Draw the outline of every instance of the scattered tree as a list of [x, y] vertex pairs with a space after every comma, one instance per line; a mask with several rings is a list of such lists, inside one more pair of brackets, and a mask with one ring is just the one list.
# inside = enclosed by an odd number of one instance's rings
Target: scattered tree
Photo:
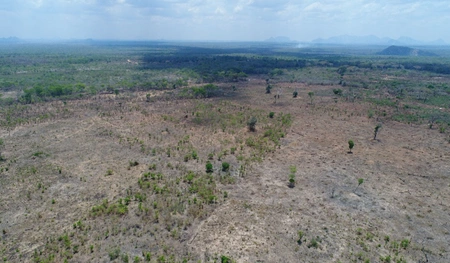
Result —
[[302, 243], [302, 239], [304, 236], [304, 232], [302, 231], [298, 231], [298, 238], [297, 242], [300, 246]]
[[382, 126], [380, 123], [376, 125], [374, 129], [374, 138], [372, 139], [376, 140], [377, 135], [379, 131]]
[[255, 130], [256, 132], [256, 128], [257, 118], [253, 116], [252, 116], [248, 122], [247, 124], [250, 131], [254, 132]]
[[333, 93], [338, 96], [342, 96], [342, 89], [333, 89]]
[[297, 172], [296, 166], [290, 166], [289, 182], [288, 186], [291, 188], [295, 187], [295, 176], [296, 170]]
[[0, 161], [4, 160], [2, 156], [2, 150], [4, 146], [4, 140], [0, 138]]
[[213, 171], [213, 166], [211, 162], [209, 160], [206, 164], [206, 172], [208, 173], [212, 173]]
[[308, 96], [310, 97], [311, 104], [313, 104], [314, 94], [315, 96], [314, 92], [310, 91], [312, 92], [308, 92]]
[[352, 150], [354, 146], [354, 142], [351, 140], [348, 141], [349, 147], [349, 153], [352, 153]]
[[229, 171], [230, 165], [230, 164], [226, 162], [222, 162], [222, 171], [226, 172]]
[[364, 179], [363, 178], [359, 178], [358, 181], [358, 186], [360, 186], [364, 181]]

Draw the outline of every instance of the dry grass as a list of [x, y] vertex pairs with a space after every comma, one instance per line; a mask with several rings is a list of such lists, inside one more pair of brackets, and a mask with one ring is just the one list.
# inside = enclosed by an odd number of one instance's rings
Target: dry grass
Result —
[[[142, 259], [151, 252], [151, 262], [164, 261], [211, 262], [224, 254], [239, 262], [385, 262], [390, 255], [392, 262], [449, 262], [449, 250], [449, 145], [444, 135], [423, 126], [413, 126], [380, 119], [384, 124], [376, 141], [372, 140], [377, 116], [368, 119], [367, 113], [373, 106], [359, 102], [333, 101], [332, 87], [276, 83], [284, 91], [275, 104], [273, 94], [265, 94], [265, 80], [251, 79], [245, 83], [236, 84], [237, 92], [226, 89], [227, 97], [196, 100], [172, 100], [165, 94], [152, 94], [152, 102], [146, 102], [146, 94], [134, 93], [116, 96], [100, 95], [93, 99], [32, 105], [24, 114], [27, 120], [9, 132], [5, 129], [0, 132], [5, 144], [0, 181], [2, 187], [0, 227], [3, 231], [0, 255], [9, 262], [30, 262], [36, 259], [58, 262], [105, 262], [118, 255], [116, 261]], [[209, 190], [206, 195], [192, 189], [193, 183], [186, 179], [189, 170], [193, 172], [196, 184]], [[288, 188], [288, 174], [292, 165], [297, 167], [295, 188]], [[256, 133], [249, 132], [246, 124], [251, 115], [258, 118]], [[285, 133], [284, 137], [271, 140], [266, 131], [277, 129]], [[101, 205], [107, 199], [109, 210], [93, 215], [92, 208]], [[205, 165], [212, 153], [213, 175], [205, 175]], [[292, 115], [292, 125], [282, 126], [282, 113]], [[161, 179], [144, 179], [146, 173], [163, 174]], [[220, 169], [222, 161], [230, 163], [231, 168], [228, 174]], [[349, 138], [356, 142], [352, 154], [347, 154]], [[317, 94], [312, 105], [307, 93], [311, 91]], [[294, 99], [291, 94], [297, 86], [300, 96]], [[119, 209], [119, 202], [126, 203], [126, 213]], [[270, 111], [276, 112], [274, 120], [267, 117]], [[36, 120], [42, 113], [48, 113], [49, 117]], [[144, 194], [145, 200], [139, 201], [136, 194]], [[305, 234], [298, 243], [298, 230]], [[365, 182], [358, 186], [358, 178], [363, 178]], [[142, 188], [142, 180], [151, 184]]]

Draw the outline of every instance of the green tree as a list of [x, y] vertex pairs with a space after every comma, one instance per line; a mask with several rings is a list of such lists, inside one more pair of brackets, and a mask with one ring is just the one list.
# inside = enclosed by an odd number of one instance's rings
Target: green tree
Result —
[[0, 161], [4, 160], [2, 156], [2, 150], [4, 146], [4, 141], [1, 137], [0, 139]]
[[295, 175], [297, 170], [296, 166], [290, 166], [289, 182], [288, 186], [291, 188], [295, 187]]
[[349, 147], [349, 151], [350, 149], [349, 153], [352, 153], [352, 150], [354, 146], [354, 142], [351, 140], [348, 141]]
[[313, 104], [314, 94], [315, 96], [314, 92], [310, 91], [312, 92], [308, 92], [308, 96], [310, 97], [311, 104]]
[[256, 128], [257, 118], [253, 116], [252, 116], [248, 122], [247, 124], [250, 131], [254, 132], [255, 130], [256, 132]]
[[338, 96], [342, 96], [342, 89], [333, 89], [333, 93]]
[[222, 171], [226, 172], [229, 171], [230, 165], [230, 164], [226, 162], [222, 162]]
[[376, 140], [377, 135], [379, 131], [382, 126], [380, 123], [376, 125], [374, 129], [374, 138], [372, 139]]
[[206, 164], [206, 172], [208, 173], [212, 173], [213, 171], [213, 166], [211, 162], [209, 160]]

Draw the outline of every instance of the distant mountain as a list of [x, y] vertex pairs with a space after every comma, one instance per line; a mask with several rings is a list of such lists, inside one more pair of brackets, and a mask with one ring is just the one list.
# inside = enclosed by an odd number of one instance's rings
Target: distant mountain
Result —
[[282, 36], [278, 36], [276, 37], [272, 37], [268, 39], [264, 40], [265, 42], [280, 43], [289, 43], [296, 42], [292, 40], [288, 37]]
[[441, 39], [436, 40], [431, 42], [426, 42], [417, 40], [407, 37], [401, 37], [396, 40], [391, 38], [380, 38], [376, 36], [372, 35], [363, 36], [359, 36], [341, 35], [342, 36], [337, 36], [324, 39], [321, 38], [313, 40], [312, 43], [321, 44], [329, 44], [352, 45], [411, 45], [415, 46], [426, 45], [446, 45], [446, 43]]
[[421, 50], [403, 46], [398, 46], [392, 45], [378, 53], [376, 54], [382, 55], [401, 56], [437, 56], [437, 55], [431, 52]]
[[16, 43], [23, 42], [22, 40], [16, 37], [9, 37], [7, 38], [0, 38], [0, 43]]

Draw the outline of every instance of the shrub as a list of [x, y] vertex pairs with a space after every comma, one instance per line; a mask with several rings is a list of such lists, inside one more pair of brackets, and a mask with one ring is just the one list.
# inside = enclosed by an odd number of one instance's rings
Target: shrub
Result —
[[354, 146], [354, 142], [351, 140], [348, 141], [349, 147], [349, 151], [350, 149], [349, 153], [352, 153], [352, 150]]
[[380, 128], [383, 126], [379, 123], [379, 124], [376, 125], [374, 129], [374, 139], [375, 141]]
[[362, 184], [364, 181], [364, 179], [363, 178], [359, 178], [358, 181], [358, 186]]
[[297, 170], [296, 166], [290, 166], [289, 183], [288, 187], [289, 186], [291, 188], [295, 187], [295, 174]]
[[315, 95], [314, 92], [308, 92], [308, 96], [310, 97], [311, 105], [313, 103], [314, 95]]
[[403, 239], [400, 244], [400, 246], [404, 249], [406, 249], [409, 245], [410, 241], [407, 239]]
[[222, 162], [222, 171], [226, 172], [229, 171], [230, 165], [230, 164], [226, 162]]
[[249, 128], [250, 131], [254, 132], [256, 129], [257, 118], [253, 116], [252, 116], [248, 122], [247, 124]]
[[206, 164], [206, 172], [208, 173], [212, 173], [213, 171], [213, 166], [211, 162], [209, 160]]
[[333, 93], [338, 96], [342, 96], [342, 89], [333, 89]]
[[111, 261], [115, 260], [116, 259], [120, 256], [120, 248], [116, 248], [112, 250], [108, 253], [108, 254]]
[[298, 92], [296, 91], [294, 91], [293, 94], [293, 98], [296, 98], [298, 96]]
[[269, 118], [273, 118], [275, 113], [274, 112], [270, 112], [269, 114]]
[[298, 237], [299, 237], [297, 241], [297, 242], [300, 246], [302, 243], [302, 239], [304, 236], [304, 235], [303, 231], [298, 231]]
[[269, 85], [267, 85], [266, 90], [266, 94], [270, 94], [271, 92], [272, 87], [269, 83]]

